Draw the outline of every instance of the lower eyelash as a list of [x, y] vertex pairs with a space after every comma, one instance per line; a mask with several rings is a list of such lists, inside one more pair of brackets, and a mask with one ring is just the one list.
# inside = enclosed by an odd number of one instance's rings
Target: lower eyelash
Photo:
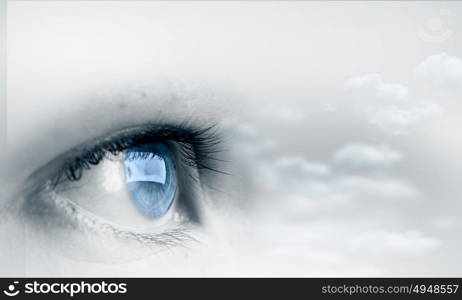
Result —
[[[40, 210], [44, 210], [48, 212], [52, 211], [60, 215], [65, 215], [65, 218], [71, 222], [65, 225], [78, 227], [82, 230], [87, 231], [109, 237], [137, 242], [149, 248], [154, 247], [158, 250], [159, 246], [164, 248], [183, 247], [192, 242], [198, 242], [190, 232], [192, 230], [191, 225], [187, 225], [188, 223], [183, 220], [178, 221], [174, 228], [170, 228], [160, 233], [140, 232], [124, 229], [110, 223], [99, 217], [94, 215], [79, 207], [71, 201], [66, 199], [61, 199], [56, 195], [49, 191], [49, 198], [46, 200], [42, 199], [38, 201], [43, 203], [34, 203], [34, 206], [41, 205]], [[33, 209], [28, 212], [37, 214], [36, 210]]]
[[115, 228], [110, 228], [113, 234], [118, 237], [130, 240], [134, 240], [144, 245], [149, 247], [154, 245], [163, 247], [168, 248], [179, 247], [177, 246], [185, 247], [188, 242], [194, 242], [198, 243], [198, 240], [193, 237], [189, 232], [190, 229], [186, 227], [182, 227], [174, 229], [161, 233], [157, 234], [147, 233], [136, 233], [128, 231], [122, 231]]

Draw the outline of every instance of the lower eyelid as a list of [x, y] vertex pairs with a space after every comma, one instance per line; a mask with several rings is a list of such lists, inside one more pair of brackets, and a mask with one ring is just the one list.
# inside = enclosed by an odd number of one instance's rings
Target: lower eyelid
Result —
[[[26, 209], [26, 215], [27, 221], [34, 221], [39, 222], [46, 218], [45, 230], [49, 232], [56, 230], [78, 230], [79, 233], [96, 234], [106, 239], [126, 241], [133, 241], [149, 248], [154, 247], [153, 250], [159, 250], [159, 247], [165, 247], [184, 246], [184, 244], [197, 241], [192, 235], [193, 226], [190, 226], [186, 221], [179, 219], [175, 220], [175, 225], [166, 226], [162, 227], [162, 231], [156, 230], [158, 232], [142, 232], [121, 227], [110, 223], [84, 210], [68, 200], [57, 198], [49, 194], [47, 199], [30, 199], [34, 202], [35, 209]], [[37, 215], [39, 209], [44, 215]]]

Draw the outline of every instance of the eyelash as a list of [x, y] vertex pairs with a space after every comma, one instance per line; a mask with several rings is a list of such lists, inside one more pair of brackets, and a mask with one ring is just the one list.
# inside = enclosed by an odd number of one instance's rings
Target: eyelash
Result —
[[128, 148], [154, 142], [175, 142], [179, 147], [179, 153], [183, 163], [187, 166], [195, 168], [198, 170], [207, 170], [221, 173], [225, 173], [218, 170], [216, 165], [219, 160], [216, 156], [223, 150], [219, 148], [221, 140], [215, 129], [215, 125], [210, 126], [202, 129], [194, 128], [185, 124], [178, 126], [164, 126], [148, 125], [141, 128], [132, 128], [116, 134], [116, 137], [112, 137], [106, 138], [101, 141], [97, 141], [90, 147], [86, 147], [76, 150], [77, 154], [70, 158], [66, 159], [64, 164], [51, 180], [52, 186], [56, 186], [64, 179], [71, 181], [78, 181], [81, 177], [84, 170], [89, 170], [92, 166], [96, 165], [106, 158], [108, 158], [108, 154], [116, 156]]

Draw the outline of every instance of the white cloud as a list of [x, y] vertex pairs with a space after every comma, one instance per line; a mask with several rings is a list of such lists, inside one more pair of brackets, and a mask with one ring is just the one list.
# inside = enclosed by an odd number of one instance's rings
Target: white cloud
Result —
[[[390, 207], [389, 203], [408, 203], [418, 198], [419, 193], [415, 188], [404, 181], [391, 178], [381, 178], [375, 179], [358, 176], [348, 176], [337, 178], [333, 180], [323, 179], [309, 179], [297, 181], [297, 185], [283, 185], [281, 180], [277, 188], [280, 190], [273, 190], [277, 186], [267, 187], [266, 190], [273, 188], [271, 195], [266, 195], [264, 200], [266, 204], [274, 198], [275, 205], [279, 207], [276, 211], [284, 214], [292, 219], [309, 221], [315, 218], [324, 218], [340, 212], [342, 214], [360, 208], [364, 211], [367, 211], [367, 207], [382, 208], [381, 213], [386, 213], [385, 210], [390, 210], [394, 211], [394, 207]], [[283, 194], [284, 202], [279, 201]], [[343, 217], [347, 218], [348, 214]]]
[[347, 176], [336, 181], [334, 186], [337, 190], [346, 195], [349, 195], [352, 201], [359, 202], [368, 202], [380, 200], [385, 202], [390, 201], [399, 201], [415, 199], [419, 196], [419, 192], [412, 186], [402, 180], [390, 178], [382, 178], [376, 179], [360, 176]]
[[394, 83], [390, 83], [383, 81], [379, 74], [369, 74], [362, 76], [355, 76], [351, 78], [345, 83], [345, 87], [350, 90], [352, 90], [359, 93], [363, 96], [373, 98], [377, 98], [388, 101], [405, 99], [408, 94], [408, 88], [402, 84]]
[[429, 102], [419, 102], [405, 108], [393, 105], [384, 107], [376, 106], [369, 106], [364, 109], [368, 117], [368, 122], [384, 130], [396, 135], [404, 134], [408, 133], [408, 126], [409, 126], [427, 117], [441, 113], [443, 111], [440, 105]]
[[368, 123], [379, 128], [384, 131], [396, 135], [408, 133], [410, 126], [428, 117], [436, 114], [442, 111], [441, 107], [437, 104], [432, 102], [412, 99], [408, 88], [402, 84], [385, 82], [379, 74], [370, 74], [362, 76], [355, 76], [349, 79], [344, 85], [347, 90], [350, 91], [356, 100], [357, 109], [361, 115], [365, 117]]
[[418, 79], [422, 79], [430, 82], [437, 85], [447, 86], [456, 85], [462, 85], [462, 60], [459, 58], [454, 56], [450, 56], [446, 53], [441, 53], [441, 54], [430, 56], [428, 57], [417, 66], [415, 70], [415, 77]]
[[324, 176], [329, 174], [330, 170], [328, 166], [324, 164], [320, 163], [312, 162], [307, 161], [306, 159], [300, 156], [289, 156], [285, 157], [278, 158], [274, 163], [274, 165], [279, 171], [292, 173], [294, 176], [301, 175], [305, 175]]
[[307, 189], [312, 193], [320, 192], [319, 187], [324, 187], [325, 183], [320, 179], [329, 175], [331, 171], [329, 165], [316, 162], [311, 162], [300, 156], [281, 156], [268, 161], [259, 159], [257, 156], [253, 163], [255, 164], [253, 168], [258, 175], [254, 177], [255, 182], [257, 185], [257, 189], [267, 192], [282, 192], [285, 197], [293, 197], [295, 198], [300, 196], [305, 197]]
[[396, 164], [402, 160], [402, 154], [391, 149], [385, 145], [377, 146], [355, 143], [349, 144], [338, 150], [334, 155], [334, 161], [339, 164], [355, 168], [388, 168]]
[[[276, 207], [274, 211], [292, 218], [308, 220], [314, 218], [321, 218], [340, 211], [349, 211], [360, 206], [364, 209], [364, 204], [379, 204], [384, 207], [393, 202], [413, 201], [421, 195], [413, 186], [402, 180], [389, 177], [383, 177], [375, 178], [367, 176], [338, 174], [332, 173], [330, 166], [325, 164], [309, 162], [299, 156], [282, 157], [271, 162], [259, 162], [255, 178], [256, 187], [261, 195], [261, 204], [265, 207]], [[384, 147], [383, 153], [367, 149], [373, 154], [368, 154], [366, 164], [376, 166], [387, 166], [395, 163], [401, 159], [401, 155]], [[282, 197], [284, 201], [280, 201]]]

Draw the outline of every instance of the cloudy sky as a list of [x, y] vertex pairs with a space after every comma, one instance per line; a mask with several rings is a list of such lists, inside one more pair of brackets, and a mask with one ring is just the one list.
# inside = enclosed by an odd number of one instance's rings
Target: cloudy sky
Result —
[[[462, 170], [459, 155], [462, 149], [460, 125], [462, 86], [462, 47], [458, 23], [454, 17], [462, 12], [460, 4], [428, 4], [412, 10], [417, 4], [401, 3], [380, 7], [364, 5], [342, 7], [343, 14], [339, 16], [336, 5], [317, 7], [325, 13], [310, 19], [310, 10], [305, 11], [305, 26], [296, 27], [300, 38], [312, 30], [309, 41], [311, 46], [303, 49], [320, 60], [299, 61], [301, 49], [293, 49], [295, 62], [306, 67], [303, 84], [282, 78], [290, 88], [279, 92], [269, 89], [264, 98], [252, 103], [246, 122], [238, 121], [242, 139], [239, 157], [248, 159], [243, 165], [247, 170], [256, 200], [254, 209], [264, 221], [259, 224], [262, 235], [268, 237], [268, 257], [282, 254], [286, 259], [281, 261], [280, 269], [290, 274], [291, 256], [298, 262], [297, 274], [324, 275], [460, 275], [461, 212], [459, 180]], [[305, 253], [302, 259], [296, 254]]]
[[[340, 274], [383, 275], [459, 275], [461, 220], [460, 187], [459, 180], [462, 170], [458, 156], [462, 146], [458, 129], [460, 109], [459, 99], [462, 94], [462, 59], [450, 52], [442, 51], [427, 56], [405, 71], [407, 78], [382, 75], [378, 68], [371, 68], [370, 72], [347, 77], [343, 84], [332, 85], [341, 95], [319, 98], [314, 101], [270, 102], [252, 122], [241, 124], [242, 141], [240, 157], [247, 157], [246, 168], [258, 171], [248, 173], [258, 198], [255, 209], [266, 222], [261, 225], [264, 232], [269, 228], [278, 228], [267, 235], [280, 234], [279, 243], [274, 250], [283, 252], [288, 258], [295, 257], [294, 252], [303, 251], [306, 255], [300, 264], [299, 274], [324, 275]], [[285, 231], [280, 231], [279, 222], [284, 225]], [[392, 64], [395, 58], [388, 58]]]
[[[24, 98], [32, 89], [39, 99], [58, 89], [67, 92], [78, 82], [81, 87], [95, 78], [120, 82], [128, 78], [158, 76], [180, 78], [181, 82], [212, 90], [214, 96], [222, 99], [220, 106], [230, 112], [219, 122], [230, 143], [232, 182], [226, 182], [230, 197], [241, 199], [241, 210], [211, 215], [212, 229], [228, 239], [226, 243], [210, 243], [196, 255], [217, 263], [206, 266], [210, 274], [229, 275], [392, 276], [462, 276], [462, 212], [460, 180], [462, 176], [462, 136], [459, 129], [462, 125], [462, 3], [376, 2], [255, 2], [247, 3], [233, 2], [149, 3], [99, 2], [94, 5], [16, 2], [9, 10], [9, 98]], [[10, 102], [9, 127], [12, 144], [28, 130], [23, 126], [37, 110], [37, 103]], [[92, 76], [89, 80], [85, 65], [94, 66]], [[226, 226], [228, 217], [241, 226]], [[101, 41], [101, 32], [110, 37]], [[44, 71], [54, 78], [41, 77]], [[28, 81], [28, 92], [21, 87]]]

